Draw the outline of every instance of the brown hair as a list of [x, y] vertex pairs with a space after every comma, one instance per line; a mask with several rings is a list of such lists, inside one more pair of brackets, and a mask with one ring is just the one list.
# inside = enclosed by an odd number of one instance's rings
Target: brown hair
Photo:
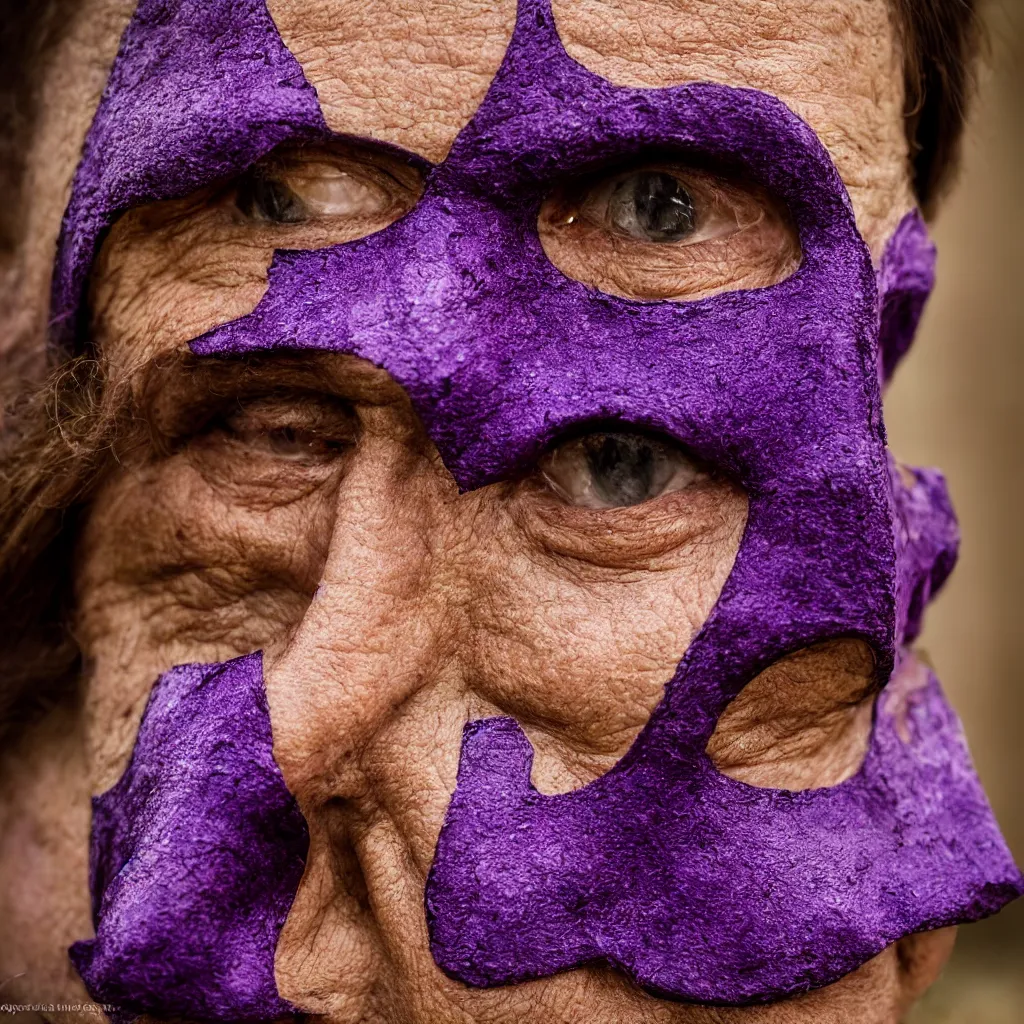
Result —
[[905, 122], [915, 194], [926, 216], [932, 215], [956, 171], [968, 103], [973, 85], [976, 60], [982, 36], [976, 0], [891, 0], [904, 51]]
[[[114, 443], [133, 430], [129, 383], [105, 381], [99, 364], [81, 357], [60, 366], [46, 385], [33, 396], [25, 396], [5, 420], [0, 445], [0, 732], [19, 718], [41, 710], [73, 686], [79, 670], [79, 652], [70, 630], [72, 604], [70, 567], [77, 520], [113, 460]], [[906, 124], [917, 200], [931, 214], [954, 173], [980, 36], [974, 0], [891, 0], [904, 49], [907, 105]], [[0, 0], [0, 195], [0, 258], [12, 251], [18, 238], [17, 200], [35, 106], [35, 86], [57, 30], [72, 0]]]

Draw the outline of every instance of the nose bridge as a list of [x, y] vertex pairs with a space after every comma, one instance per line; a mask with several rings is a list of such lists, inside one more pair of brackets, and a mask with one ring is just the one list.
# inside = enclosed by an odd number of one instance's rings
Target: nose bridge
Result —
[[[454, 486], [439, 465], [388, 438], [372, 437], [362, 444], [351, 471], [339, 487], [330, 549], [317, 592], [286, 650], [276, 659], [267, 658], [266, 683], [274, 740], [274, 754], [292, 791], [299, 797], [353, 796], [352, 787], [359, 787], [359, 756], [401, 705], [433, 677], [451, 642], [457, 599], [441, 581], [447, 577], [444, 555], [433, 539], [444, 527], [447, 499]], [[444, 589], [444, 608], [438, 605]]]

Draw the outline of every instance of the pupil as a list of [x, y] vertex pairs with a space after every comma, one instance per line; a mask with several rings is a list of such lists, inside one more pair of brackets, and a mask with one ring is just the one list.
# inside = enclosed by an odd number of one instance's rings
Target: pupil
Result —
[[653, 241], [666, 242], [679, 240], [692, 232], [695, 226], [695, 211], [692, 197], [674, 176], [661, 172], [647, 171], [638, 173], [626, 180], [631, 186], [631, 199], [636, 223], [645, 237]]
[[653, 494], [658, 463], [656, 450], [645, 438], [633, 435], [614, 435], [610, 434], [586, 438], [584, 444], [594, 489], [604, 501], [621, 506], [635, 505], [647, 500]]
[[301, 223], [307, 219], [306, 211], [302, 202], [294, 192], [281, 182], [254, 171], [244, 178], [239, 188], [237, 203], [240, 210], [250, 218], [278, 223]]
[[289, 451], [294, 450], [299, 447], [298, 441], [295, 430], [289, 427], [279, 428], [270, 432], [270, 439], [272, 447], [280, 451]]

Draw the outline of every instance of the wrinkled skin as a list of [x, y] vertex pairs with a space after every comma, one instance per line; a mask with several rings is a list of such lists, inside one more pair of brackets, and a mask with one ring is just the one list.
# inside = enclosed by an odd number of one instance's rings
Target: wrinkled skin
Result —
[[[187, 356], [187, 340], [256, 306], [275, 245], [309, 248], [375, 231], [414, 204], [418, 185], [372, 145], [330, 152], [323, 159], [370, 170], [387, 195], [368, 212], [285, 228], [254, 215], [230, 188], [130, 212], [111, 231], [95, 270], [91, 292], [94, 337], [111, 376], [128, 376], [147, 429], [97, 496], [84, 528], [76, 564], [77, 628], [87, 669], [80, 702], [56, 709], [6, 754], [0, 847], [0, 976], [5, 1000], [67, 1002], [86, 997], [65, 956], [68, 943], [90, 933], [86, 869], [90, 794], [106, 790], [123, 772], [152, 680], [174, 663], [221, 661], [262, 647], [277, 760], [310, 826], [307, 871], [277, 948], [276, 975], [281, 995], [331, 1022], [774, 1022], [895, 1022], [938, 973], [953, 942], [949, 931], [909, 937], [834, 986], [760, 1009], [718, 1009], [659, 1001], [597, 967], [505, 989], [475, 991], [446, 978], [430, 959], [423, 909], [424, 883], [454, 783], [463, 723], [493, 714], [515, 715], [536, 749], [534, 783], [546, 794], [575, 788], [609, 770], [639, 732], [729, 574], [746, 520], [746, 496], [727, 478], [680, 464], [684, 483], [623, 507], [592, 507], [583, 497], [588, 469], [569, 448], [531, 475], [460, 495], [402, 392], [384, 372], [348, 356], [303, 354], [208, 366]], [[899, 54], [884, 0], [555, 0], [556, 19], [570, 55], [616, 83], [661, 86], [699, 79], [772, 91], [806, 119], [828, 147], [850, 191], [861, 230], [876, 257], [912, 201], [907, 177]], [[319, 96], [330, 128], [441, 160], [483, 97], [512, 31], [513, 2], [270, 0], [269, 10]], [[797, 789], [834, 784], [855, 772], [866, 748], [875, 688], [871, 653], [853, 640], [825, 643], [769, 668], [743, 691], [721, 719], [708, 749], [721, 770], [753, 784]], [[93, 2], [66, 42], [32, 160], [36, 188], [15, 323], [31, 324], [42, 304], [43, 266], [52, 248], [68, 179], [129, 5]], [[793, 241], [784, 217], [688, 266], [680, 298], [780, 279], [793, 267]], [[545, 249], [564, 272], [619, 294], [647, 296], [651, 286], [644, 248], [603, 250], [600, 234], [544, 232]], [[917, 681], [912, 667], [890, 685], [908, 691]]]

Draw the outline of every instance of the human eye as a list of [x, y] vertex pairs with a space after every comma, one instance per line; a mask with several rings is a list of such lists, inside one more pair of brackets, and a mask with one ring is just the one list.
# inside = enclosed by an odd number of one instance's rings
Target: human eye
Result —
[[625, 173], [602, 183], [584, 198], [579, 211], [582, 216], [623, 236], [654, 244], [692, 245], [711, 238], [721, 237], [754, 226], [767, 212], [755, 202], [741, 202], [740, 198], [709, 187], [707, 183], [693, 180], [667, 170], [649, 169]]
[[240, 222], [262, 230], [291, 229], [292, 233], [325, 232], [333, 242], [370, 234], [388, 225], [409, 211], [419, 198], [421, 181], [414, 170], [388, 154], [355, 148], [295, 147], [279, 149], [253, 166], [236, 180], [233, 192], [234, 206]]
[[641, 300], [692, 300], [726, 290], [767, 286], [788, 277], [799, 265], [800, 251], [795, 232], [784, 209], [766, 191], [754, 185], [672, 161], [663, 161], [565, 184], [550, 195], [543, 205], [537, 227], [547, 256], [566, 275], [608, 293]]
[[223, 439], [252, 453], [275, 459], [296, 462], [320, 462], [333, 460], [347, 453], [355, 442], [357, 431], [354, 415], [348, 410], [314, 399], [285, 396], [267, 396], [246, 401], [218, 417], [211, 426], [211, 433], [222, 435]]
[[418, 167], [370, 144], [338, 143], [320, 146], [279, 147], [236, 178], [210, 185], [180, 199], [162, 200], [129, 210], [111, 228], [97, 262], [90, 299], [94, 340], [101, 346], [116, 341], [130, 348], [141, 346], [174, 347], [199, 336], [213, 327], [250, 313], [266, 292], [268, 269], [277, 250], [316, 250], [366, 237], [391, 225], [417, 205], [424, 183]]
[[539, 464], [539, 472], [546, 486], [567, 504], [592, 509], [609, 509], [637, 505], [666, 494], [682, 491], [708, 478], [710, 472], [695, 456], [673, 442], [642, 433], [624, 432], [594, 432], [563, 442], [552, 449]]
[[256, 471], [318, 472], [348, 458], [358, 445], [361, 434], [359, 415], [353, 401], [317, 386], [315, 369], [298, 364], [278, 366], [269, 361], [266, 365], [226, 361], [224, 365], [208, 364], [186, 378], [159, 373], [143, 386], [156, 455], [166, 457], [182, 453], [198, 465], [240, 466], [243, 475]]
[[697, 201], [680, 178], [664, 171], [645, 170], [627, 174], [606, 183], [587, 198], [583, 208], [584, 215], [591, 215], [598, 224], [602, 222], [625, 236], [656, 243], [669, 243], [690, 241], [696, 233], [698, 218]]
[[202, 450], [228, 449], [251, 458], [306, 465], [331, 463], [349, 454], [358, 440], [359, 430], [357, 417], [347, 403], [305, 393], [271, 392], [240, 397], [217, 410], [208, 412], [203, 426], [195, 432], [192, 444]]

